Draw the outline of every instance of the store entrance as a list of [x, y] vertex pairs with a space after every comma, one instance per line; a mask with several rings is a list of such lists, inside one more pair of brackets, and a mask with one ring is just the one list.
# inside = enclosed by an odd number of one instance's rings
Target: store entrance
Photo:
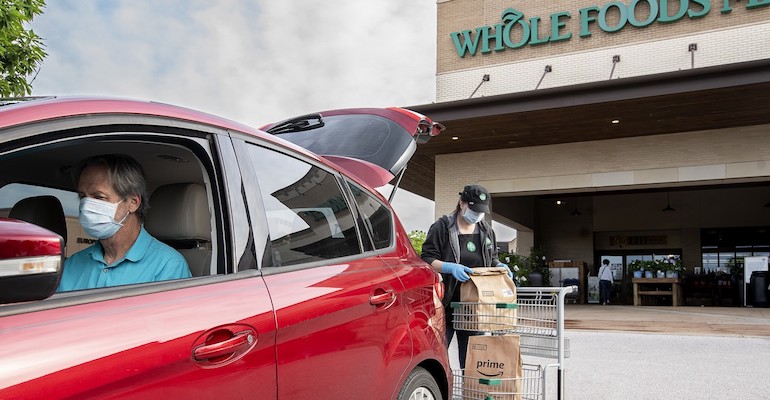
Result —
[[[652, 251], [636, 250], [624, 252], [608, 252], [596, 253], [595, 261], [594, 265], [601, 266], [604, 259], [610, 260], [610, 266], [613, 272], [614, 281], [610, 299], [610, 304], [633, 305], [633, 272], [628, 269], [628, 265], [636, 260], [647, 261], [670, 259], [670, 258], [681, 259], [681, 249], [663, 250], [658, 250]], [[597, 267], [594, 274], [598, 273], [598, 267]]]

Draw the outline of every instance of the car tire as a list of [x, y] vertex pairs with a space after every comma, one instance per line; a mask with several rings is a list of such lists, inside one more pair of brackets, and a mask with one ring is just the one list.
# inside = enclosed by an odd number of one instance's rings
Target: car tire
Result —
[[421, 367], [416, 367], [407, 378], [397, 397], [398, 400], [443, 400], [439, 387], [432, 375], [428, 371]]

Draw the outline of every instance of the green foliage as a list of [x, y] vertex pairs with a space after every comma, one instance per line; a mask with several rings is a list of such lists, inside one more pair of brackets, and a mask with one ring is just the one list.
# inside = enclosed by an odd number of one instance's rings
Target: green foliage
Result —
[[647, 271], [645, 270], [654, 271], [655, 262], [650, 260], [635, 260], [628, 264], [628, 269], [631, 271]]
[[670, 258], [659, 260], [661, 267], [666, 268], [661, 270], [666, 271], [670, 271], [677, 272], [681, 276], [685, 275], [686, 269], [682, 262], [680, 257], [670, 257]]
[[632, 271], [650, 271], [655, 272], [660, 271], [664, 272], [669, 271], [673, 271], [683, 275], [686, 271], [686, 270], [679, 257], [673, 257], [669, 258], [652, 260], [635, 260], [628, 264], [628, 269]]
[[546, 260], [544, 249], [541, 247], [537, 247], [533, 246], [530, 250], [530, 254], [529, 258], [531, 266], [531, 270], [534, 272], [538, 272], [542, 275], [543, 281], [543, 286], [547, 287], [551, 286], [551, 275], [550, 270], [547, 265], [545, 260]]
[[410, 232], [409, 231], [408, 236], [413, 247], [419, 255], [422, 251], [422, 247], [427, 235], [426, 232], [419, 230], [414, 230]]
[[43, 49], [44, 45], [41, 38], [30, 29], [25, 28], [33, 19], [37, 15], [41, 14], [45, 5], [45, 0], [2, 0], [2, 7], [0, 7], [0, 96], [6, 97], [11, 96], [22, 96], [31, 94], [32, 90], [31, 81], [26, 80], [39, 68], [46, 54]]
[[502, 252], [498, 254], [499, 259], [508, 265], [514, 273], [514, 279], [518, 286], [529, 286], [531, 281], [530, 274], [533, 272], [541, 273], [543, 280], [543, 286], [550, 286], [550, 280], [551, 276], [550, 271], [545, 262], [542, 249], [533, 247], [529, 256], [525, 256], [517, 254]]
[[731, 275], [742, 278], [744, 273], [744, 260], [742, 256], [739, 261], [736, 257], [733, 257], [728, 260], [727, 267]]
[[530, 271], [528, 258], [514, 253], [500, 252], [497, 257], [503, 262], [508, 265], [514, 274], [514, 281], [517, 286], [528, 286], [529, 282], [529, 277]]

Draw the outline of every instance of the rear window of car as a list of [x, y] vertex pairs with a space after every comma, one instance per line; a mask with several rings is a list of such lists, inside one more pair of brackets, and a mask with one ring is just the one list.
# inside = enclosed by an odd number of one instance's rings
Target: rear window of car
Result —
[[282, 153], [256, 146], [250, 146], [249, 150], [252, 162], [257, 176], [268, 223], [275, 260], [278, 266], [332, 259], [361, 253], [354, 217], [342, 191], [337, 178], [333, 173]]
[[381, 201], [365, 190], [350, 182], [347, 183], [353, 195], [359, 211], [376, 249], [383, 249], [391, 246], [394, 230], [392, 213]]
[[280, 137], [321, 155], [326, 155], [330, 154], [361, 159], [382, 166], [390, 167], [397, 164], [414, 140], [404, 128], [393, 121], [380, 116], [360, 114], [351, 115], [325, 116], [322, 124], [312, 125], [312, 129], [275, 133]]

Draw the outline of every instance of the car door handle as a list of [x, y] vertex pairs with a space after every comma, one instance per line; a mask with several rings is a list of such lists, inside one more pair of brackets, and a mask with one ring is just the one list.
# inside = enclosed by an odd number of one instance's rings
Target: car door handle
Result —
[[383, 289], [377, 289], [374, 294], [370, 295], [370, 304], [377, 306], [382, 306], [387, 307], [394, 303], [396, 299], [396, 295], [394, 290], [390, 289], [387, 290]]
[[231, 338], [220, 342], [198, 346], [194, 349], [193, 354], [196, 361], [204, 361], [219, 357], [227, 356], [247, 349], [252, 346], [255, 340], [253, 333], [249, 331], [235, 333]]

